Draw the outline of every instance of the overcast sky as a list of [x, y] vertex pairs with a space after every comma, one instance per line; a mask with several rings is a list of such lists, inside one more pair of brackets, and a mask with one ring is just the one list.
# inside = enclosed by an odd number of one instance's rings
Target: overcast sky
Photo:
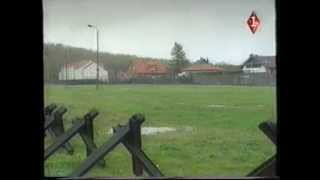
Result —
[[[113, 53], [131, 54], [145, 57], [166, 58], [170, 58], [170, 52], [175, 41], [182, 44], [186, 52], [188, 58], [192, 61], [198, 60], [200, 56], [207, 57], [211, 60], [218, 61], [224, 61], [229, 63], [238, 64], [242, 63], [251, 53], [263, 55], [275, 55], [276, 42], [275, 35], [275, 4], [274, 0], [44, 0], [44, 41], [47, 42], [59, 43], [96, 50], [96, 38], [94, 29], [87, 28], [87, 24], [93, 24], [99, 27], [100, 33], [100, 50]], [[261, 22], [261, 26], [255, 34], [252, 34], [247, 26], [246, 21], [254, 9]]]

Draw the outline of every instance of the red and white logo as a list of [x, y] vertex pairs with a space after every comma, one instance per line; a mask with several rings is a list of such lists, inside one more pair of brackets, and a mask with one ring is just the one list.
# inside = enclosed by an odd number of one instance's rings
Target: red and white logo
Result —
[[254, 34], [258, 28], [260, 24], [260, 21], [255, 12], [253, 11], [248, 20], [247, 19], [247, 23], [252, 33]]

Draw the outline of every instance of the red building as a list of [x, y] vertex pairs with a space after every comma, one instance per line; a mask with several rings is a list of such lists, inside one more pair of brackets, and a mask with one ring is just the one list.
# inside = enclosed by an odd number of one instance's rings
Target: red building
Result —
[[212, 65], [208, 64], [194, 64], [187, 68], [183, 69], [183, 72], [196, 73], [222, 73], [224, 70], [222, 68], [216, 67]]
[[158, 76], [165, 75], [169, 74], [169, 71], [167, 65], [163, 64], [159, 61], [153, 60], [137, 60], [132, 63], [129, 69], [129, 73], [133, 76], [147, 77], [150, 76]]

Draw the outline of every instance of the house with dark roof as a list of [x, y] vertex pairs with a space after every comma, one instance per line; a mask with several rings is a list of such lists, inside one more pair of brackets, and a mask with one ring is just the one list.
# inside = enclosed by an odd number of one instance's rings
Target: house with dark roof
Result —
[[[82, 60], [84, 61], [80, 61], [72, 63], [64, 64], [61, 68], [60, 72], [59, 73], [59, 80], [95, 80], [97, 77], [97, 63], [91, 60]], [[99, 80], [105, 82], [109, 82], [108, 71], [104, 69], [101, 65], [98, 66], [99, 70]]]
[[267, 73], [274, 74], [276, 71], [276, 60], [275, 56], [262, 56], [251, 54], [247, 60], [241, 66], [244, 73]]

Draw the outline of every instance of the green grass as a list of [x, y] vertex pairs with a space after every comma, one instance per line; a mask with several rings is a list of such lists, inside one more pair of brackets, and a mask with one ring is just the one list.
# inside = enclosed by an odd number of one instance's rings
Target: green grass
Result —
[[[111, 137], [106, 133], [110, 128], [119, 124], [125, 124], [130, 116], [136, 113], [143, 113], [147, 119], [142, 126], [167, 126], [177, 128], [178, 131], [154, 135], [142, 136], [143, 148], [152, 161], [158, 165], [165, 176], [244, 176], [275, 152], [275, 147], [257, 127], [260, 122], [276, 117], [275, 112], [275, 89], [270, 87], [209, 86], [185, 85], [109, 85], [101, 86], [97, 92], [94, 86], [66, 86], [50, 85], [45, 87], [45, 104], [54, 103], [65, 105], [69, 110], [65, 115], [65, 128], [71, 128], [71, 120], [75, 117], [80, 117], [93, 108], [97, 109], [100, 113], [94, 122], [95, 134], [95, 141], [99, 147]], [[79, 136], [77, 136], [70, 141], [75, 150], [75, 154], [70, 156], [62, 149], [49, 158], [45, 163], [45, 176], [65, 176], [72, 172], [85, 158], [85, 148]], [[131, 168], [131, 157], [124, 147], [119, 146], [106, 157], [106, 168], [94, 167], [86, 176], [133, 176]], [[190, 132], [180, 129], [190, 126], [194, 130]], [[45, 142], [46, 146], [52, 143], [52, 139], [46, 138]], [[225, 107], [210, 107], [210, 105], [222, 105]]]

